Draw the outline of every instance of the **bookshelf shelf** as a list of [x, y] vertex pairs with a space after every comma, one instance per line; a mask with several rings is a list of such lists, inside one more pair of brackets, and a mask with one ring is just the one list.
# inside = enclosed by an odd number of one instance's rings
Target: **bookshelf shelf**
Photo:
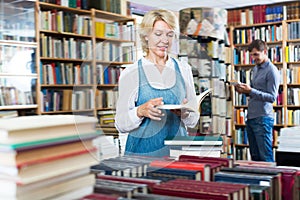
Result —
[[118, 87], [118, 84], [99, 84], [98, 83], [97, 88], [114, 88]]
[[85, 15], [83, 14], [88, 15], [92, 14], [90, 10], [85, 10], [81, 9], [73, 8], [68, 7], [55, 4], [43, 2], [38, 2], [38, 6], [42, 9], [55, 10], [59, 10], [66, 11], [78, 14]]
[[28, 109], [35, 109], [39, 106], [37, 104], [34, 104], [30, 105], [12, 105], [4, 106], [0, 106], [0, 110], [13, 110]]
[[281, 23], [281, 21], [277, 21], [279, 22], [272, 22], [264, 23], [260, 23], [245, 25], [238, 25], [234, 27], [238, 29], [241, 28], [245, 28], [260, 27], [265, 26], [280, 25]]
[[95, 85], [91, 84], [41, 84], [41, 87], [45, 88], [49, 87], [51, 88], [55, 87], [60, 88], [69, 88], [73, 89], [74, 87], [74, 89], [78, 87], [92, 87]]
[[78, 34], [66, 32], [62, 32], [47, 30], [40, 30], [40, 33], [43, 33], [49, 35], [55, 35], [61, 37], [67, 37], [78, 38], [91, 39], [92, 37], [93, 36], [89, 35]]
[[0, 40], [0, 45], [11, 45], [25, 47], [36, 47], [37, 45], [37, 43], [35, 42], [19, 41], [11, 40]]
[[29, 73], [27, 74], [23, 73], [25, 74], [17, 73], [0, 73], [0, 77], [3, 77], [1, 78], [6, 77], [28, 77], [37, 78], [38, 75], [35, 73]]
[[98, 18], [109, 20], [116, 22], [122, 22], [135, 21], [135, 18], [125, 16], [115, 13], [113, 13], [105, 11], [92, 9], [93, 10], [95, 11], [95, 17]]
[[96, 40], [99, 41], [114, 42], [122, 43], [129, 42], [134, 42], [136, 41], [128, 40], [124, 40], [111, 38], [103, 37], [96, 37]]
[[62, 58], [55, 58], [45, 57], [41, 57], [40, 60], [43, 61], [52, 61], [56, 62], [54, 61], [61, 62], [71, 62], [75, 63], [92, 62], [92, 60], [88, 59], [87, 60], [83, 59], [78, 59]]
[[87, 109], [85, 110], [72, 110], [56, 111], [45, 111], [40, 113], [45, 114], [63, 114], [76, 113], [74, 114], [79, 113], [94, 112], [94, 110], [92, 109]]

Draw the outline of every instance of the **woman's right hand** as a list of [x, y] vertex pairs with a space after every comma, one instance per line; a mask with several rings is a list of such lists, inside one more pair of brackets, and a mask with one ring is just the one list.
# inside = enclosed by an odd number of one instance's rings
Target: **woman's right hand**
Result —
[[141, 105], [137, 108], [137, 116], [141, 118], [143, 117], [147, 117], [153, 120], [161, 120], [161, 117], [165, 115], [164, 114], [160, 109], [156, 108], [156, 106], [164, 104], [163, 103], [163, 98], [161, 97], [153, 99], [152, 99], [145, 103]]

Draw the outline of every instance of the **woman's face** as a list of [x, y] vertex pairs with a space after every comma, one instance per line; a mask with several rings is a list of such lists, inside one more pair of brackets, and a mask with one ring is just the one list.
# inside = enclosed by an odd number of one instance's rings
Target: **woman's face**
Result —
[[155, 56], [163, 58], [165, 56], [165, 52], [167, 52], [171, 49], [172, 41], [175, 36], [175, 34], [174, 32], [168, 24], [163, 21], [156, 21], [153, 27], [153, 28], [152, 32], [148, 35], [148, 41], [149, 53], [154, 54]]

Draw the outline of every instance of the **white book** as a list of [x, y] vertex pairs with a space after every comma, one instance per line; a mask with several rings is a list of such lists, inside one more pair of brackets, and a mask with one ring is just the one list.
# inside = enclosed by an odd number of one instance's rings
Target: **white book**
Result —
[[212, 91], [212, 90], [210, 87], [209, 89], [203, 92], [199, 95], [198, 95], [196, 100], [197, 102], [197, 107], [192, 106], [189, 102], [185, 104], [166, 104], [157, 106], [157, 108], [161, 109], [170, 110], [178, 110], [176, 109], [186, 110], [190, 112], [199, 112], [199, 107], [204, 98], [209, 95]]
[[76, 135], [81, 134], [87, 134], [91, 133], [95, 131], [95, 125], [98, 121], [96, 117], [83, 116], [77, 115], [39, 115], [35, 116], [23, 116], [15, 118], [9, 118], [0, 120], [0, 140], [1, 144], [8, 144], [24, 142], [28, 142], [36, 140], [50, 139], [60, 137]]

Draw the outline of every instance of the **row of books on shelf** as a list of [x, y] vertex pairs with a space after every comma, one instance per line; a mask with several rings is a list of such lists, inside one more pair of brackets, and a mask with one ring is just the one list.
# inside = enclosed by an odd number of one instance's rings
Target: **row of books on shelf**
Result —
[[247, 44], [252, 42], [253, 40], [258, 39], [265, 40], [263, 41], [269, 42], [282, 41], [283, 37], [282, 32], [282, 27], [281, 23], [280, 25], [275, 24], [273, 25], [264, 26], [258, 27], [252, 27], [240, 29], [234, 29], [233, 34], [234, 34], [233, 41], [234, 44]]
[[298, 39], [300, 38], [300, 32], [299, 34], [300, 26], [300, 22], [298, 21], [294, 22], [291, 22], [287, 24], [287, 40], [291, 40]]
[[291, 126], [300, 125], [300, 110], [287, 110], [287, 124]]
[[52, 111], [70, 111], [85, 110], [94, 109], [95, 107], [95, 97], [93, 89], [73, 89], [75, 90], [67, 89], [50, 89], [45, 88], [41, 90], [41, 105], [43, 105], [41, 109], [41, 110], [45, 112]]
[[125, 0], [115, 0], [107, 1], [109, 0], [105, 0], [103, 1], [92, 1], [88, 2], [90, 3], [89, 7], [90, 7], [101, 10], [109, 12], [116, 13], [123, 15], [126, 15], [127, 13], [127, 1]]
[[134, 41], [136, 37], [136, 32], [135, 34], [136, 29], [135, 24], [134, 26], [133, 22], [127, 22], [124, 24], [120, 24], [116, 22], [112, 23], [103, 22], [99, 20], [95, 22], [95, 36], [101, 38], [125, 40], [130, 41]]
[[112, 109], [116, 107], [116, 103], [118, 96], [118, 92], [113, 90], [96, 90], [96, 96], [93, 89], [83, 89], [79, 88], [71, 89], [61, 89], [45, 88], [41, 90], [41, 99], [42, 111], [46, 112], [51, 111], [71, 111], [86, 110], [90, 110], [95, 108], [102, 109], [107, 108]]
[[96, 102], [97, 108], [101, 109], [104, 108], [115, 109], [118, 97], [118, 91], [116, 90], [96, 90]]
[[[234, 138], [236, 146], [237, 145], [247, 145], [244, 147], [248, 147], [248, 137], [246, 127], [241, 127], [243, 128], [237, 128], [234, 130], [235, 132]], [[272, 143], [273, 147], [277, 147], [278, 145], [279, 130], [273, 129], [272, 138]], [[241, 160], [243, 159], [238, 159]], [[249, 156], [248, 157], [249, 159]]]
[[40, 2], [50, 3], [59, 5], [72, 8], [75, 8], [88, 9], [88, 1], [84, 0], [40, 0]]
[[93, 8], [119, 14], [126, 15], [127, 11], [127, 6], [126, 1], [122, 0], [118, 0], [108, 1], [107, 0], [103, 1], [97, 0], [93, 1], [83, 0], [41, 0], [40, 2], [55, 4], [66, 7], [73, 8], [88, 10], [92, 8]]
[[[250, 51], [246, 49], [236, 48], [235, 48], [233, 52], [233, 56], [234, 64], [254, 64], [254, 61], [250, 54]], [[271, 62], [278, 63], [283, 62], [283, 50], [281, 46], [272, 46], [274, 47], [269, 47], [268, 52], [268, 56]], [[286, 52], [286, 56], [287, 55], [290, 53]]]
[[289, 43], [285, 48], [285, 61], [288, 62], [296, 62], [300, 61], [300, 55], [299, 44], [295, 44]]
[[225, 46], [224, 42], [220, 42], [219, 40], [209, 40], [205, 41], [199, 40], [196, 38], [188, 38], [184, 37], [179, 39], [180, 50], [179, 54], [182, 55], [186, 55], [189, 57], [195, 57], [201, 59], [207, 59], [211, 57], [212, 58], [218, 59], [220, 61], [225, 61]]
[[41, 64], [40, 76], [41, 78], [40, 80], [41, 84], [65, 84], [70, 85], [77, 84], [75, 85], [86, 84], [93, 84], [93, 72], [92, 67], [90, 63], [84, 63], [81, 65], [72, 63], [68, 63], [54, 62], [53, 63], [45, 64]]
[[97, 61], [116, 62], [131, 62], [135, 61], [136, 57], [136, 49], [133, 42], [113, 43], [108, 41], [104, 41], [102, 42], [97, 42], [95, 52], [97, 52], [96, 55], [96, 59]]
[[286, 70], [286, 80], [287, 84], [300, 84], [300, 68], [296, 65], [293, 64], [289, 66]]
[[124, 67], [118, 65], [116, 66], [105, 66], [101, 64], [97, 64], [96, 67], [97, 84], [117, 84], [121, 73], [124, 69]]
[[290, 105], [300, 106], [300, 89], [298, 88], [287, 88], [287, 104]]
[[55, 10], [40, 11], [39, 15], [40, 29], [43, 30], [61, 32], [71, 33], [83, 35], [91, 35], [91, 31], [92, 23], [91, 17], [87, 16], [80, 15], [73, 13], [57, 10], [53, 9]]
[[[81, 65], [72, 63], [68, 63], [54, 62], [56, 63], [41, 64], [41, 71], [40, 78], [41, 84], [55, 84], [70, 85], [95, 84], [93, 81], [93, 71], [92, 66], [88, 63], [84, 63]], [[101, 64], [96, 64], [96, 70], [97, 84], [117, 84], [120, 75], [124, 68], [121, 66], [112, 66], [108, 67]]]
[[76, 39], [71, 37], [71, 38], [48, 36], [43, 33], [40, 36], [41, 43], [40, 44], [41, 48], [41, 52], [40, 53], [41, 57], [52, 58], [78, 59], [88, 59], [88, 60], [92, 59], [93, 55], [92, 46], [92, 41], [90, 40]]
[[9, 86], [4, 86], [0, 87], [0, 106], [19, 105], [31, 105], [35, 103], [33, 96], [33, 91], [32, 93], [31, 88], [26, 88], [30, 90], [27, 90], [23, 91], [22, 88], [18, 88]]
[[237, 9], [229, 10], [228, 13], [228, 17], [227, 24], [230, 25], [236, 26], [243, 25], [249, 25], [263, 23], [276, 22], [289, 19], [298, 19], [299, 17], [299, 6], [298, 2], [294, 2], [284, 5], [268, 5], [264, 4], [260, 5], [255, 5], [251, 7], [243, 9]]

